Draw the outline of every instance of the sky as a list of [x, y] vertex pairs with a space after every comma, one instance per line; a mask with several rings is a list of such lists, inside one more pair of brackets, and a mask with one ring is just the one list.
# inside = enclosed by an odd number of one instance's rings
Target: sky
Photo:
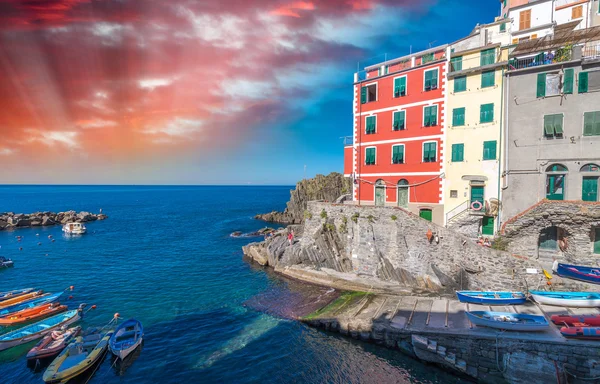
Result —
[[343, 172], [343, 137], [352, 135], [352, 81], [356, 69], [408, 53], [451, 42], [469, 34], [476, 24], [492, 22], [499, 13], [498, 0], [330, 0], [326, 1], [244, 0], [0, 0], [0, 184], [269, 184], [290, 185], [318, 173]]

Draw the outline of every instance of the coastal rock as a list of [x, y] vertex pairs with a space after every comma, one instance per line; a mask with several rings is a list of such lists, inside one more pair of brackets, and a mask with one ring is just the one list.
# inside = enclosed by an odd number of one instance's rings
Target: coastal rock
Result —
[[1, 230], [7, 227], [8, 225], [7, 221], [6, 221], [2, 219], [1, 221], [0, 219], [0, 230]]
[[38, 226], [47, 226], [60, 224], [64, 224], [70, 222], [86, 222], [98, 220], [103, 220], [108, 217], [102, 213], [97, 215], [89, 212], [66, 211], [57, 213], [49, 212], [36, 212], [29, 214], [17, 213], [9, 212], [0, 214], [0, 230], [15, 228], [24, 228]]
[[352, 189], [352, 182], [350, 178], [345, 177], [339, 173], [334, 172], [328, 175], [318, 175], [314, 178], [300, 181], [294, 190], [290, 191], [290, 199], [284, 212], [279, 212], [275, 211], [255, 216], [256, 219], [273, 222], [288, 224], [298, 224], [303, 222], [308, 201], [320, 200], [329, 201], [336, 201], [340, 196], [348, 194]]
[[20, 227], [27, 227], [31, 226], [31, 220], [25, 219], [26, 218], [21, 218], [16, 222], [15, 226]]

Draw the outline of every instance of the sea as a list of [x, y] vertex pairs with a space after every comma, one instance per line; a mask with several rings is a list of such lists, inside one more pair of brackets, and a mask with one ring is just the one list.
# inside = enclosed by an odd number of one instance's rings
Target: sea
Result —
[[[109, 354], [74, 382], [83, 383], [355, 383], [461, 383], [460, 379], [431, 366], [426, 366], [396, 351], [308, 327], [294, 319], [294, 298], [313, 295], [316, 301], [333, 294], [331, 290], [287, 280], [243, 258], [241, 246], [262, 238], [229, 236], [235, 231], [251, 233], [270, 224], [253, 219], [254, 214], [284, 209], [291, 187], [282, 186], [16, 186], [0, 186], [0, 212], [29, 213], [39, 211], [85, 211], [109, 215], [106, 220], [87, 223], [88, 234], [75, 237], [63, 236], [60, 226], [31, 228], [0, 232], [0, 255], [14, 259], [14, 268], [0, 269], [0, 291], [31, 287], [51, 292], [65, 291], [60, 301], [73, 309], [84, 302], [88, 309], [80, 324], [85, 328], [103, 328], [118, 314], [120, 319], [134, 318], [143, 322], [145, 334], [144, 343], [125, 363], [115, 360]], [[27, 364], [25, 356], [35, 342], [0, 352], [0, 383], [23, 384], [40, 383], [47, 363]]]

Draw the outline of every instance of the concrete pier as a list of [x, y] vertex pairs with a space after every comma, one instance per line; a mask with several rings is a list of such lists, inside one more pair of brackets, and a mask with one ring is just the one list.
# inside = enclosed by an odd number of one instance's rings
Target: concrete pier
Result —
[[488, 310], [543, 315], [549, 322], [552, 314], [600, 314], [598, 309], [565, 308], [540, 305], [529, 302], [525, 305], [509, 306], [487, 306], [461, 303], [456, 300], [436, 297], [392, 296], [357, 293], [346, 293], [326, 307], [302, 319], [308, 324], [401, 350], [420, 360], [432, 363], [485, 383], [578, 383], [588, 383], [595, 378], [600, 382], [600, 341], [566, 339], [560, 334], [558, 326], [552, 325], [542, 332], [524, 332], [504, 331], [472, 325], [465, 315], [465, 311]]

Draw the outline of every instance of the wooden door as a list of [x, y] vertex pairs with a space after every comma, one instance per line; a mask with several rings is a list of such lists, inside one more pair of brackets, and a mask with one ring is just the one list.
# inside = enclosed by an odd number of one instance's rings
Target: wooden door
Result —
[[375, 189], [375, 205], [378, 206], [384, 206], [385, 204], [385, 186], [376, 186]]
[[598, 177], [583, 177], [582, 188], [582, 201], [589, 201], [594, 202], [598, 201]]

